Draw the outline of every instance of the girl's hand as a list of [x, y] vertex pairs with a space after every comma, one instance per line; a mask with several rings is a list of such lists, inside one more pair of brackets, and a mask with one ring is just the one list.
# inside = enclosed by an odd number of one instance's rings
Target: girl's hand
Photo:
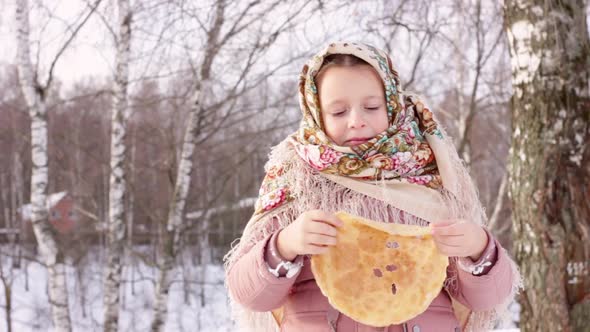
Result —
[[277, 239], [277, 248], [281, 256], [288, 260], [293, 260], [297, 255], [312, 254], [321, 254], [328, 251], [328, 246], [332, 246], [337, 244], [337, 227], [343, 226], [343, 222], [332, 213], [319, 210], [311, 210], [303, 213], [292, 223], [280, 232]]
[[434, 240], [440, 253], [448, 256], [465, 257], [470, 257], [473, 261], [477, 261], [485, 249], [489, 240], [485, 231], [481, 226], [474, 223], [459, 219], [446, 220], [431, 224], [432, 232]]

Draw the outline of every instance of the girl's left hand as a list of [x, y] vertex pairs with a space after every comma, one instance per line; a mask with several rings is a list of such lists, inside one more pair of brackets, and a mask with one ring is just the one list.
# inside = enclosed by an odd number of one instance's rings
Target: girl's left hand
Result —
[[485, 249], [489, 240], [487, 234], [482, 226], [462, 219], [453, 219], [430, 223], [434, 240], [440, 253], [447, 256], [466, 257], [470, 257], [473, 261], [477, 261]]

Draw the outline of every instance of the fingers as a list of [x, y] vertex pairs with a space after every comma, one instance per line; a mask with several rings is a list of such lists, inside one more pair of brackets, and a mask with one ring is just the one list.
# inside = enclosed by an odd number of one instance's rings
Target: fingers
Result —
[[464, 250], [463, 245], [465, 238], [461, 235], [442, 235], [438, 233], [433, 230], [433, 238], [438, 249], [442, 254], [449, 256], [459, 256], [462, 252]]
[[447, 256], [460, 256], [464, 250], [463, 245], [464, 240], [461, 224], [458, 220], [454, 219], [452, 220], [445, 220], [432, 224], [432, 232], [435, 243], [439, 252]]
[[458, 220], [447, 220], [431, 224], [432, 232], [433, 236], [437, 237], [448, 236], [463, 236], [465, 233], [465, 223]]
[[335, 227], [339, 227], [343, 225], [343, 222], [333, 213], [327, 212], [320, 210], [312, 210], [310, 211], [309, 212], [309, 216], [313, 221], [326, 223], [331, 225]]
[[333, 246], [337, 244], [338, 227], [342, 227], [343, 223], [335, 214], [319, 210], [312, 210], [307, 212], [307, 217], [310, 222], [306, 223], [304, 227], [306, 247], [307, 254], [324, 254]]
[[321, 234], [335, 237], [338, 233], [338, 231], [335, 227], [330, 224], [325, 223], [321, 222], [312, 222], [306, 227], [308, 227], [307, 231], [311, 233], [317, 234]]
[[310, 233], [307, 238], [308, 243], [312, 245], [321, 246], [333, 246], [337, 244], [337, 240], [336, 237], [332, 236], [325, 235], [313, 233]]

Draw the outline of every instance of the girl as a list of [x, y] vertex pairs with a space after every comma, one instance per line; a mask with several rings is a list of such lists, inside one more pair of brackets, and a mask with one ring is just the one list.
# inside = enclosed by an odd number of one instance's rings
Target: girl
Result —
[[[386, 53], [371, 46], [355, 43], [333, 43], [315, 56], [304, 67], [300, 76], [299, 95], [303, 117], [299, 130], [273, 148], [253, 216], [247, 225], [239, 243], [225, 256], [226, 280], [234, 315], [240, 327], [253, 331], [456, 331], [463, 330], [482, 331], [493, 327], [498, 315], [504, 312], [519, 286], [520, 278], [515, 265], [501, 246], [484, 227], [485, 217], [474, 187], [453, 146], [430, 111], [417, 97], [403, 93], [398, 75]], [[339, 210], [377, 221], [427, 226], [431, 224], [434, 239], [440, 252], [450, 257], [445, 285], [426, 311], [401, 325], [377, 328], [358, 323], [333, 308], [317, 286], [310, 267], [310, 255], [321, 255], [337, 243], [338, 228], [342, 223], [333, 213]]]

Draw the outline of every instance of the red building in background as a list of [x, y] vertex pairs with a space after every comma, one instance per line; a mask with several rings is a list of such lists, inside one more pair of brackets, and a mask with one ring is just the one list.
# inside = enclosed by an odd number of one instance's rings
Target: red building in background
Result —
[[[49, 222], [58, 233], [63, 234], [68, 234], [75, 230], [77, 223], [76, 215], [74, 211], [74, 200], [68, 192], [63, 192], [55, 193], [48, 196], [47, 201], [48, 216]], [[21, 209], [21, 213], [22, 219], [25, 224], [25, 232], [32, 235], [31, 212], [31, 204], [26, 204]]]

